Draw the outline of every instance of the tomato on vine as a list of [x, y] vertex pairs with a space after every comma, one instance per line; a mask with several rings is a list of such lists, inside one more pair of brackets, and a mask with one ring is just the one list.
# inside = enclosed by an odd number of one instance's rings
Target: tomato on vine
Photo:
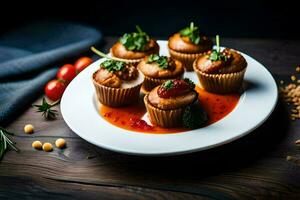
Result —
[[66, 88], [66, 84], [63, 81], [59, 80], [51, 80], [50, 83], [49, 81], [45, 87], [45, 93], [48, 98], [53, 101], [55, 101], [59, 100], [62, 96]]

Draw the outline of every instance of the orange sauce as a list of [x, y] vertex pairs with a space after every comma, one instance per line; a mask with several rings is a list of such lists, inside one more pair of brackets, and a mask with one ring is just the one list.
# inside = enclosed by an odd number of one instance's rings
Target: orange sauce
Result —
[[[170, 129], [164, 128], [157, 126], [151, 126], [146, 124], [145, 121], [141, 120], [146, 113], [146, 109], [143, 103], [142, 99], [137, 103], [129, 106], [117, 108], [108, 107], [101, 104], [99, 110], [101, 115], [105, 120], [114, 125], [121, 128], [137, 132], [148, 133], [166, 134], [169, 133], [177, 133], [189, 130], [188, 129], [182, 128], [174, 128]], [[209, 119], [207, 125], [212, 124], [222, 119], [234, 109], [237, 104], [239, 100], [240, 96], [239, 94], [229, 94], [223, 95], [210, 93], [200, 88], [196, 87], [196, 90], [199, 94], [199, 101], [201, 105], [206, 112]]]

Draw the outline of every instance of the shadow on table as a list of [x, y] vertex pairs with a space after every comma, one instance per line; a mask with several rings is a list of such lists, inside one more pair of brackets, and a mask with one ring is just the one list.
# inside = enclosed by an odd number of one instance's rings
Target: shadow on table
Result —
[[[233, 171], [250, 165], [262, 157], [274, 151], [283, 140], [289, 127], [288, 113], [280, 99], [271, 117], [261, 126], [253, 132], [246, 136], [238, 140], [222, 146], [212, 149], [196, 153], [185, 155], [165, 157], [148, 157], [130, 156], [113, 153], [117, 155], [113, 157], [123, 164], [119, 165], [113, 165], [110, 167], [122, 167], [122, 171], [124, 171], [130, 175], [137, 175], [141, 173], [156, 177], [187, 177], [203, 177]], [[244, 121], [248, 119], [240, 119]]]

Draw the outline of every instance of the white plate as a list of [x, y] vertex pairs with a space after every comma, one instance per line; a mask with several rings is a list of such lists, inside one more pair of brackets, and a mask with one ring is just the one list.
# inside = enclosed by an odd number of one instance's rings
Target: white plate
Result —
[[[235, 109], [223, 119], [209, 126], [200, 129], [174, 134], [146, 134], [125, 130], [112, 125], [100, 116], [94, 102], [94, 97], [95, 93], [91, 78], [93, 72], [97, 70], [102, 59], [99, 60], [92, 64], [77, 76], [69, 85], [64, 93], [61, 102], [61, 109], [62, 115], [65, 121], [72, 130], [82, 138], [91, 143], [100, 147], [114, 151], [128, 154], [145, 155], [168, 155], [181, 154], [193, 152], [211, 148], [233, 141], [249, 133], [262, 124], [269, 116], [275, 107], [277, 100], [277, 86], [272, 76], [264, 66], [246, 54], [243, 54], [249, 64], [245, 76], [245, 82], [248, 86], [246, 90], [242, 95]], [[167, 45], [166, 41], [158, 41], [161, 48], [161, 54], [168, 55]], [[193, 72], [189, 72], [184, 75], [190, 78], [196, 83], [200, 83]]]

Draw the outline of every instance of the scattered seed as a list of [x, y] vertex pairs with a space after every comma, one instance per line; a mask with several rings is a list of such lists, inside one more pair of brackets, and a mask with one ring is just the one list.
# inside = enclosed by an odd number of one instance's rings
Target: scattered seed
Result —
[[299, 166], [300, 166], [300, 160], [298, 156], [288, 156], [287, 155], [286, 160], [295, 164]]
[[92, 159], [98, 156], [94, 155], [89, 155], [85, 157], [87, 158], [85, 159]]
[[299, 110], [295, 109], [290, 110], [293, 112], [291, 113], [298, 113], [298, 111]]
[[[285, 86], [283, 80], [280, 80], [280, 84], [283, 85], [279, 87], [279, 91], [283, 99], [290, 108], [290, 113], [291, 113], [290, 117], [292, 121], [293, 120], [300, 119], [300, 78], [298, 81], [295, 75], [291, 75], [291, 77], [290, 77], [293, 82], [296, 81], [295, 83], [287, 83]], [[297, 66], [296, 71], [299, 72], [300, 72], [300, 66]]]
[[292, 156], [288, 156], [287, 155], [286, 160], [289, 161], [293, 160], [293, 157]]

